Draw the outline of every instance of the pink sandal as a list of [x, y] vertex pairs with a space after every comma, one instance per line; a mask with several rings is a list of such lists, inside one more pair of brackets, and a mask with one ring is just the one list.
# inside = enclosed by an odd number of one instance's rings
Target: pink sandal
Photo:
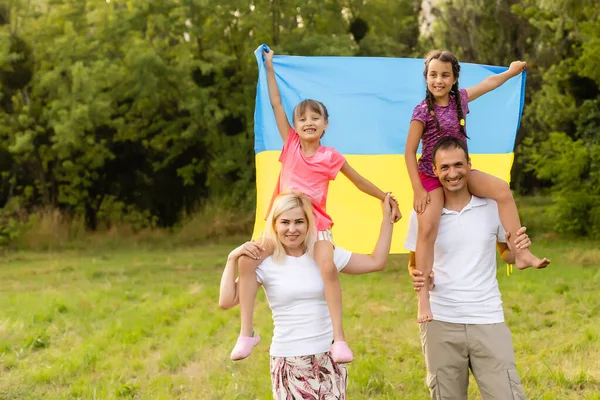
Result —
[[334, 362], [339, 363], [350, 363], [353, 359], [353, 354], [348, 345], [345, 341], [337, 341], [332, 344], [330, 348], [330, 353], [332, 358]]
[[238, 337], [236, 344], [229, 357], [234, 361], [242, 360], [248, 357], [251, 353], [253, 349], [260, 341], [260, 337], [255, 331], [251, 337], [246, 336], [242, 336]]

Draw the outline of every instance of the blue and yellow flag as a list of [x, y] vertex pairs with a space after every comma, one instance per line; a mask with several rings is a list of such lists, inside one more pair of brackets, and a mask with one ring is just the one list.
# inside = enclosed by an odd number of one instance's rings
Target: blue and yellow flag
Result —
[[[424, 59], [344, 57], [319, 57], [275, 56], [273, 62], [284, 108], [291, 122], [293, 107], [304, 99], [311, 98], [323, 102], [329, 110], [329, 127], [322, 141], [323, 145], [334, 147], [344, 155], [351, 166], [384, 191], [391, 191], [399, 201], [403, 219], [395, 225], [391, 253], [404, 253], [403, 244], [413, 200], [413, 193], [404, 160], [405, 144], [413, 108], [425, 98]], [[469, 103], [470, 112], [466, 118], [469, 137], [468, 144], [473, 167], [508, 181], [513, 160], [513, 148], [523, 106], [525, 74], [521, 74], [507, 82], [499, 88]], [[326, 210], [334, 220], [333, 234], [336, 244], [353, 252], [370, 253], [375, 245], [381, 222], [380, 201], [361, 192], [340, 173], [335, 181], [331, 182]], [[280, 170], [278, 159], [283, 144], [278, 131], [269, 99], [261, 45], [255, 52], [259, 68], [254, 125], [257, 181], [257, 206], [254, 237], [259, 237], [264, 228], [264, 219]], [[488, 77], [508, 68], [461, 63], [460, 87], [471, 87]]]

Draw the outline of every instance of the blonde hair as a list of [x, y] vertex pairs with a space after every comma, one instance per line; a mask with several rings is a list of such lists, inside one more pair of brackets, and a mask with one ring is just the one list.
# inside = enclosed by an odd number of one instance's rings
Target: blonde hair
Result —
[[312, 204], [309, 198], [301, 192], [287, 192], [279, 195], [274, 202], [270, 213], [267, 218], [264, 236], [264, 239], [270, 240], [275, 244], [274, 252], [272, 256], [273, 260], [278, 263], [282, 263], [286, 254], [285, 249], [279, 238], [275, 228], [277, 219], [284, 213], [299, 207], [304, 211], [307, 225], [307, 233], [303, 243], [305, 252], [312, 258], [317, 236], [316, 226], [314, 220]]

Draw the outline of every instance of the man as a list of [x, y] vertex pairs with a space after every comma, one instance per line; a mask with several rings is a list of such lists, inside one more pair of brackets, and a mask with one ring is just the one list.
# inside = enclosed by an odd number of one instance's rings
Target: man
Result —
[[[514, 243], [505, 243], [511, 236], [506, 235], [499, 219], [497, 204], [492, 200], [473, 197], [467, 188], [467, 176], [471, 166], [466, 143], [459, 139], [445, 137], [438, 142], [433, 150], [434, 171], [443, 186], [445, 201], [434, 251], [435, 286], [431, 289], [430, 296], [433, 321], [420, 324], [422, 345], [427, 367], [427, 380], [432, 399], [467, 399], [469, 368], [475, 377], [483, 399], [525, 399], [515, 363], [511, 334], [505, 323], [496, 274], [496, 246], [505, 262], [513, 264], [515, 247], [528, 247], [530, 243], [522, 228]], [[412, 215], [405, 247], [414, 252], [417, 238], [417, 219]], [[415, 269], [412, 273], [416, 289], [424, 283], [419, 271]], [[543, 259], [542, 268], [549, 264], [549, 260]]]

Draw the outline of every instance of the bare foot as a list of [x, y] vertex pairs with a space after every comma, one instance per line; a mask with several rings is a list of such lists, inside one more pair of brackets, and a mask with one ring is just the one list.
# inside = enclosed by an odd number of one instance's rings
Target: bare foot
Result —
[[540, 268], [544, 268], [551, 262], [546, 258], [540, 259], [532, 253], [527, 249], [521, 249], [516, 251], [515, 258], [515, 264], [519, 270], [522, 270], [531, 267]]
[[418, 323], [422, 323], [432, 321], [433, 317], [430, 306], [429, 295], [428, 291], [424, 290], [420, 290], [418, 294]]
[[551, 261], [549, 259], [545, 258], [543, 258], [542, 260], [541, 258], [541, 263], [533, 266], [537, 269], [541, 269], [545, 268], [549, 265]]

